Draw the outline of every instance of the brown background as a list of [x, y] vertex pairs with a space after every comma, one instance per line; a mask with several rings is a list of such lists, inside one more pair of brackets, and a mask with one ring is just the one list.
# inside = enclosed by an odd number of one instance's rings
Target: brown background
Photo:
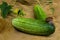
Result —
[[[3, 18], [0, 17], [0, 23], [2, 23], [1, 25], [2, 25], [2, 26], [0, 26], [0, 27], [4, 27], [4, 29], [0, 32], [0, 40], [60, 40], [60, 0], [53, 0], [53, 6], [54, 6], [55, 10], [54, 14], [52, 15], [51, 12], [50, 13], [49, 6], [44, 4], [43, 2], [41, 4], [44, 10], [45, 10], [48, 16], [54, 16], [55, 18], [54, 18], [54, 23], [56, 27], [56, 30], [55, 33], [49, 36], [49, 37], [44, 37], [44, 36], [34, 36], [34, 35], [25, 34], [17, 31], [13, 28], [13, 26], [11, 25], [11, 19], [15, 17], [15, 15], [14, 16], [9, 15], [4, 21]], [[33, 15], [33, 5], [28, 6], [28, 5], [23, 5], [21, 3], [17, 3], [15, 4], [15, 0], [12, 1], [12, 0], [5, 0], [8, 4], [14, 5], [14, 8], [23, 8], [24, 11], [26, 13], [26, 16], [24, 17], [33, 18], [34, 15]], [[1, 3], [1, 0], [0, 0], [0, 3]], [[30, 0], [31, 2], [32, 0]], [[44, 1], [44, 0], [43, 0]], [[29, 2], [29, 1], [28, 1]], [[4, 25], [4, 26], [3, 26]]]

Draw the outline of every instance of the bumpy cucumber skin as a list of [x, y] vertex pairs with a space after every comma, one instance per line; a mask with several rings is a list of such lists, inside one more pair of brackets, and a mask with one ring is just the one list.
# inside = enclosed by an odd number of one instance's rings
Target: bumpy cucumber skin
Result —
[[55, 29], [54, 27], [46, 23], [40, 22], [37, 20], [31, 19], [27, 18], [29, 19], [25, 18], [16, 18], [12, 20], [12, 25], [19, 30], [23, 32], [31, 34], [40, 35], [47, 36], [53, 33], [54, 33]]
[[34, 8], [34, 14], [36, 19], [40, 20], [45, 21], [45, 20], [47, 17], [46, 13], [44, 11], [40, 5], [35, 5]]

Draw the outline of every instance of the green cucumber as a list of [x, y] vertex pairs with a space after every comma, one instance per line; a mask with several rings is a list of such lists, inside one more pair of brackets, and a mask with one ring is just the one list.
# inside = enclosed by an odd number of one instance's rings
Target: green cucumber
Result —
[[46, 13], [44, 11], [40, 5], [35, 5], [34, 8], [34, 14], [36, 19], [40, 20], [45, 21], [45, 20], [47, 17]]
[[28, 18], [16, 18], [12, 20], [12, 25], [17, 29], [20, 31], [31, 34], [40, 35], [47, 36], [53, 33], [54, 33], [55, 29], [54, 27], [44, 22], [40, 21], [40, 22], [37, 20], [32, 19]]

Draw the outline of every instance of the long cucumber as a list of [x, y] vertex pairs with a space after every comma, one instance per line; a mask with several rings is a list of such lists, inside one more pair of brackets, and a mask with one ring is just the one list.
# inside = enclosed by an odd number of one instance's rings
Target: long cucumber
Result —
[[16, 18], [12, 20], [12, 25], [19, 30], [26, 33], [38, 35], [45, 35], [46, 36], [51, 34], [54, 33], [55, 30], [54, 27], [44, 22], [45, 23], [40, 22], [37, 20], [26, 18]]

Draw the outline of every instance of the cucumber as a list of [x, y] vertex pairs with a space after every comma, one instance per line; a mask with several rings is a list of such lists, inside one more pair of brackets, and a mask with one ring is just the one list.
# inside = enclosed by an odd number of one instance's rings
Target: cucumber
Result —
[[52, 26], [46, 23], [41, 21], [39, 22], [38, 20], [27, 18], [16, 18], [12, 20], [12, 25], [17, 29], [20, 31], [27, 33], [36, 35], [40, 35], [47, 36], [53, 33], [54, 33], [55, 29], [54, 26]]
[[45, 21], [45, 20], [47, 17], [46, 13], [44, 11], [40, 5], [35, 5], [34, 8], [34, 14], [36, 19], [40, 20]]

